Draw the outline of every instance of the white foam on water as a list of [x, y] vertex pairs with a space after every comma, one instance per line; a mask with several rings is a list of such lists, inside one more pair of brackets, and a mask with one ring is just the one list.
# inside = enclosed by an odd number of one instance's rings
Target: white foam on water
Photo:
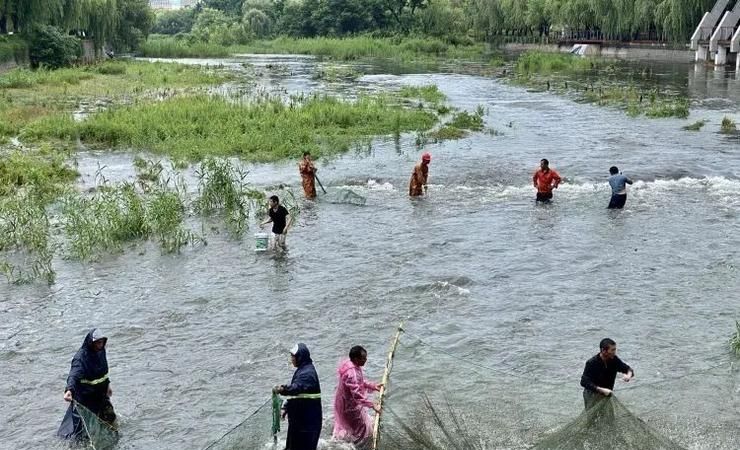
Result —
[[390, 182], [380, 183], [373, 179], [369, 179], [367, 184], [367, 188], [371, 190], [391, 191], [395, 191], [395, 187]]

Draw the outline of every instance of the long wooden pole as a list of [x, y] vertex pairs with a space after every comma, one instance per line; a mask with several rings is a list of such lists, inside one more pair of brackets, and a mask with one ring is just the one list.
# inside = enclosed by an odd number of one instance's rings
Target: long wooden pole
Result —
[[401, 333], [403, 333], [403, 328], [404, 322], [400, 322], [397, 332], [391, 344], [390, 350], [387, 356], [384, 373], [381, 381], [382, 386], [379, 392], [379, 402], [380, 412], [375, 415], [373, 433], [372, 450], [377, 450], [379, 441], [380, 422], [382, 414], [382, 408], [390, 374], [393, 364], [394, 355], [400, 339]]

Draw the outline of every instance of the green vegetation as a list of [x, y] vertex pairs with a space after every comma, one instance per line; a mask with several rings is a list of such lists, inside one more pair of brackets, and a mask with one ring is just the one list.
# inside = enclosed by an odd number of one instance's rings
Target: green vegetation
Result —
[[318, 80], [322, 80], [331, 82], [342, 81], [353, 81], [361, 77], [363, 74], [352, 67], [332, 65], [327, 65], [318, 69], [312, 76], [313, 79]]
[[67, 116], [53, 116], [35, 121], [23, 130], [23, 137], [34, 139], [56, 138], [66, 140], [78, 137], [83, 143], [143, 149], [192, 160], [210, 156], [235, 156], [252, 161], [268, 161], [299, 157], [306, 148], [320, 155], [336, 154], [380, 135], [430, 129], [436, 122], [436, 115], [423, 110], [407, 109], [394, 105], [385, 96], [363, 97], [351, 102], [325, 96], [293, 98], [288, 105], [279, 99], [267, 99], [248, 104], [235, 103], [227, 99], [197, 95], [189, 97], [177, 97], [160, 102], [126, 106], [93, 114], [84, 122], [76, 122]]
[[58, 152], [47, 146], [43, 146], [39, 149], [16, 150], [0, 154], [0, 197], [11, 196], [21, 191], [27, 191], [43, 202], [53, 199], [64, 191], [67, 185], [78, 177], [77, 171], [67, 165], [65, 161], [68, 155], [62, 152]]
[[307, 54], [340, 61], [349, 61], [367, 58], [388, 58], [406, 61], [434, 58], [459, 59], [480, 59], [486, 53], [483, 44], [476, 44], [468, 42], [464, 44], [451, 44], [436, 38], [379, 38], [368, 36], [361, 36], [342, 38], [325, 37], [305, 38], [280, 37], [273, 40], [256, 40], [237, 45], [232, 44], [226, 45], [219, 43], [174, 37], [165, 37], [157, 36], [149, 39], [141, 48], [141, 55], [151, 57], [222, 57], [237, 53], [280, 54]]
[[76, 36], [85, 35], [94, 41], [95, 46], [99, 51], [105, 45], [109, 45], [116, 51], [132, 51], [146, 38], [153, 23], [154, 17], [147, 0], [1, 0], [0, 5], [0, 34], [13, 32], [29, 43], [29, 52], [30, 60], [33, 65], [53, 68], [71, 65], [77, 60], [81, 53], [81, 42]]
[[437, 130], [431, 132], [429, 136], [436, 141], [460, 139], [464, 137], [471, 131], [482, 131], [484, 127], [483, 118], [484, 111], [482, 107], [479, 107], [476, 112], [472, 113], [465, 111], [455, 113], [450, 121]]
[[516, 65], [516, 72], [521, 76], [527, 76], [533, 74], [545, 74], [554, 72], [569, 73], [578, 73], [591, 71], [604, 64], [602, 60], [561, 53], [551, 53], [536, 51], [524, 52], [517, 60]]
[[197, 175], [199, 179], [199, 195], [195, 203], [196, 211], [203, 216], [212, 216], [217, 215], [223, 217], [227, 227], [234, 236], [240, 237], [247, 227], [250, 210], [259, 202], [264, 203], [265, 195], [261, 192], [250, 188], [246, 181], [247, 172], [232, 164], [229, 160], [223, 159], [207, 158], [200, 165]]
[[60, 120], [80, 104], [106, 103], [115, 101], [129, 102], [134, 98], [147, 99], [153, 89], [166, 87], [169, 93], [176, 89], [218, 84], [233, 78], [233, 74], [222, 70], [169, 63], [152, 63], [136, 61], [108, 62], [84, 67], [46, 70], [15, 69], [0, 75], [0, 88], [4, 88], [0, 96], [0, 137], [10, 137], [18, 135], [24, 127], [35, 121], [50, 117]]
[[401, 87], [399, 94], [402, 98], [419, 99], [432, 104], [436, 105], [442, 101], [446, 100], [446, 96], [439, 89], [436, 85], [412, 86], [405, 85]]
[[515, 83], [541, 90], [545, 85], [547, 90], [561, 94], [575, 96], [576, 99], [602, 106], [608, 106], [623, 109], [629, 115], [635, 117], [642, 115], [651, 118], [663, 118], [670, 117], [685, 118], [689, 116], [689, 102], [687, 98], [653, 89], [640, 89], [631, 84], [626, 86], [621, 79], [633, 77], [621, 71], [616, 62], [607, 64], [605, 60], [587, 58], [566, 54], [535, 52], [525, 52], [518, 59], [516, 65], [516, 75], [510, 79]]
[[[188, 218], [198, 216], [203, 220], [201, 229], [217, 230], [215, 219], [223, 222], [233, 238], [240, 239], [247, 230], [250, 218], [258, 219], [258, 209], [265, 206], [265, 194], [250, 187], [245, 180], [246, 173], [229, 160], [208, 158], [198, 167], [199, 184], [197, 196], [190, 195], [180, 172], [175, 169], [165, 170], [159, 161], [136, 160], [137, 181], [111, 184], [98, 172], [96, 187], [85, 193], [68, 188], [60, 189], [56, 187], [75, 179], [69, 166], [53, 170], [42, 164], [42, 171], [55, 174], [31, 177], [17, 188], [11, 181], [12, 189], [4, 189], [0, 197], [0, 271], [12, 283], [27, 283], [40, 278], [52, 283], [55, 275], [52, 263], [55, 255], [86, 261], [125, 251], [126, 247], [155, 241], [163, 253], [179, 253], [183, 247], [205, 242], [204, 237], [190, 230], [186, 223]], [[298, 213], [297, 202], [290, 191], [279, 191], [280, 196], [293, 215]], [[8, 162], [12, 174], [29, 164], [15, 157]], [[52, 223], [61, 225], [56, 233]]]
[[0, 64], [12, 61], [19, 63], [26, 62], [28, 59], [28, 46], [27, 42], [17, 36], [4, 36], [0, 35]]
[[708, 121], [704, 119], [705, 120], [700, 120], [692, 124], [683, 127], [683, 130], [688, 131], [700, 131]]
[[721, 131], [722, 133], [731, 134], [737, 132], [737, 128], [735, 123], [732, 119], [728, 117], [724, 117], [721, 123]]
[[740, 357], [740, 321], [736, 321], [736, 329], [730, 341], [731, 348], [734, 353], [737, 357]]

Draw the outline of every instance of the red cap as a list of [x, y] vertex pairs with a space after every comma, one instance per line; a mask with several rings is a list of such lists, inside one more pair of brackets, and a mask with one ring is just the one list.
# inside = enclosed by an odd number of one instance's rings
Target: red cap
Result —
[[422, 155], [422, 161], [431, 161], [431, 154], [428, 152], [424, 152]]

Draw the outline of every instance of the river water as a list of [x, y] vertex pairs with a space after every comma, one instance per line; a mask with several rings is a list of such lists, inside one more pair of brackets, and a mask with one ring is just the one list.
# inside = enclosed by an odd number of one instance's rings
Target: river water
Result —
[[[450, 66], [440, 73], [390, 74], [383, 67], [362, 66], [367, 75], [355, 82], [327, 83], [310, 78], [318, 63], [308, 57], [246, 56], [229, 60], [197, 62], [286, 66], [284, 73], [264, 75], [258, 83], [266, 90], [285, 92], [380, 90], [407, 84], [436, 84], [456, 108], [486, 110], [486, 126], [498, 131], [424, 147], [433, 154], [428, 197], [411, 201], [406, 194], [409, 173], [420, 154], [412, 136], [380, 140], [335, 159], [319, 162], [319, 177], [330, 189], [350, 188], [368, 198], [364, 207], [323, 202], [305, 203], [286, 255], [254, 254], [251, 238], [236, 243], [225, 235], [209, 235], [208, 246], [186, 249], [180, 256], [163, 255], [145, 244], [90, 265], [57, 259], [55, 285], [0, 286], [1, 449], [55, 448], [53, 434], [65, 410], [62, 394], [71, 358], [91, 325], [106, 329], [114, 404], [121, 420], [121, 449], [202, 449], [267, 400], [272, 385], [289, 382], [292, 371], [284, 353], [298, 340], [312, 348], [324, 391], [326, 439], [331, 435], [330, 409], [336, 365], [353, 344], [369, 349], [368, 376], [379, 379], [390, 339], [403, 319], [409, 333], [442, 350], [519, 376], [479, 373], [481, 383], [527, 386], [526, 378], [564, 383], [546, 394], [533, 382], [530, 389], [496, 391], [495, 403], [542, 404], [539, 432], [558, 427], [581, 412], [579, 380], [584, 361], [596, 353], [599, 339], [608, 336], [617, 340], [622, 358], [634, 367], [637, 377], [629, 386], [619, 382], [616, 389], [624, 404], [648, 422], [692, 449], [740, 449], [740, 374], [731, 368], [728, 342], [740, 313], [740, 140], [717, 133], [723, 115], [740, 119], [740, 81], [733, 74], [686, 66], [655, 66], [666, 84], [691, 96], [695, 103], [689, 120], [630, 118], [617, 110], [582, 104], [552, 94], [531, 92], [490, 77], [460, 74]], [[430, 352], [413, 359], [399, 356], [394, 386], [409, 391], [435, 385], [453, 397], [464, 397], [467, 387], [458, 379], [461, 362]], [[83, 153], [78, 159], [85, 184], [93, 179], [99, 163], [110, 180], [132, 178], [129, 153]], [[549, 206], [534, 205], [530, 175], [543, 157], [566, 179]], [[250, 180], [257, 186], [299, 185], [295, 163], [250, 166]], [[606, 211], [609, 195], [606, 179], [611, 164], [635, 179], [624, 211]], [[710, 121], [700, 132], [681, 131], [682, 126], [702, 118]]]

